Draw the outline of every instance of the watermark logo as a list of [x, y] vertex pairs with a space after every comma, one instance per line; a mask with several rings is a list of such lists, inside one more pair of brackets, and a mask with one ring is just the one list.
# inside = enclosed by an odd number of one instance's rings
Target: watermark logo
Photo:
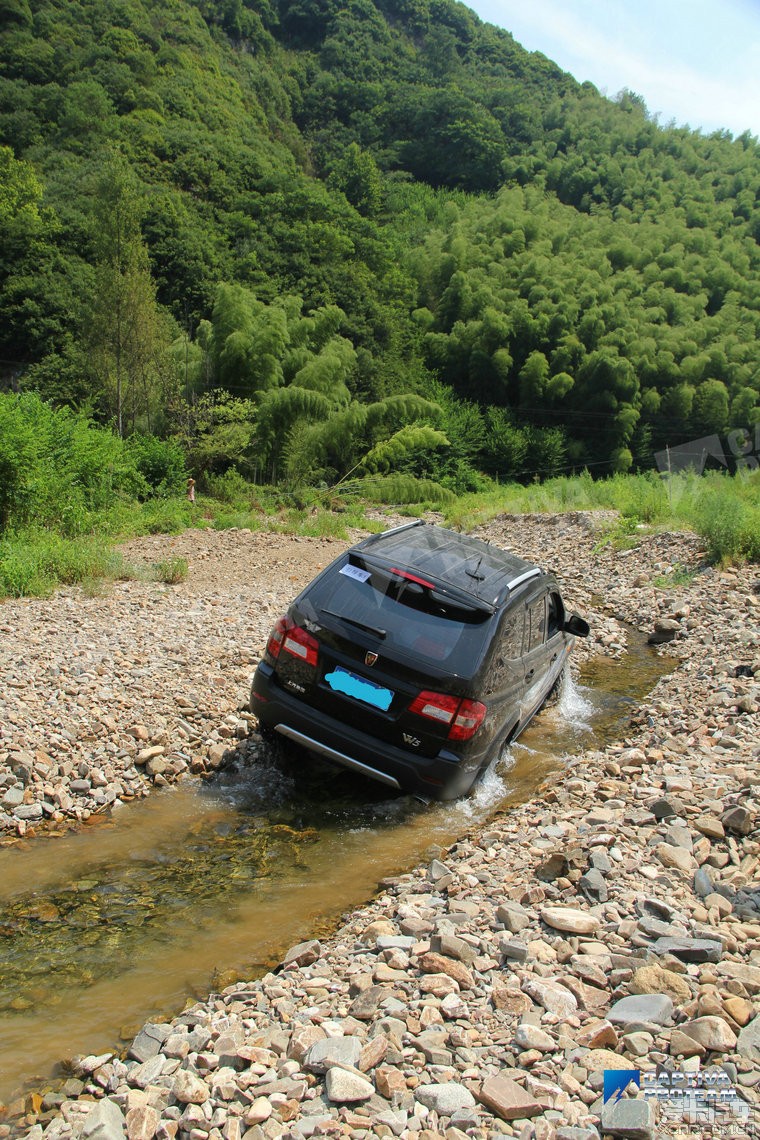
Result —
[[621, 1099], [623, 1094], [632, 1082], [640, 1088], [640, 1070], [605, 1070], [603, 1076], [603, 1100], [605, 1104], [612, 1098], [614, 1103]]
[[724, 440], [718, 433], [705, 436], [655, 452], [654, 456], [657, 469], [665, 476], [692, 470], [698, 475], [702, 474], [709, 460], [713, 460], [721, 466], [739, 473], [746, 473], [760, 468], [760, 422], [752, 428], [737, 428], [728, 433]]
[[628, 1070], [604, 1070], [603, 1103], [613, 1108], [633, 1083], [639, 1091], [637, 1095], [655, 1104], [660, 1124], [669, 1126], [668, 1136], [691, 1135], [693, 1127], [710, 1128], [709, 1135], [722, 1140], [747, 1140], [751, 1137], [760, 1139], [760, 1120], [747, 1102], [741, 1098], [726, 1072], [717, 1068], [688, 1072], [659, 1065], [653, 1071]]

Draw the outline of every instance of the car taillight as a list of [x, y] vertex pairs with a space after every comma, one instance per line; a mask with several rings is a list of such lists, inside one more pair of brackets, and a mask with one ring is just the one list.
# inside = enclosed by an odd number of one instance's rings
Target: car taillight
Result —
[[429, 691], [421, 691], [410, 706], [409, 711], [413, 713], [449, 726], [448, 738], [452, 740], [468, 740], [474, 735], [484, 720], [487, 710], [486, 706], [480, 702]]
[[283, 643], [282, 648], [293, 656], [311, 666], [316, 666], [318, 653], [318, 642], [314, 637], [301, 627], [295, 626], [287, 631]]
[[286, 615], [279, 618], [271, 630], [267, 644], [267, 651], [273, 658], [277, 659], [281, 650], [284, 638], [287, 632], [295, 623]]
[[274, 659], [278, 658], [282, 650], [311, 666], [316, 666], [318, 654], [318, 641], [304, 629], [296, 625], [290, 617], [286, 615], [278, 619], [271, 631], [267, 644], [267, 651]]

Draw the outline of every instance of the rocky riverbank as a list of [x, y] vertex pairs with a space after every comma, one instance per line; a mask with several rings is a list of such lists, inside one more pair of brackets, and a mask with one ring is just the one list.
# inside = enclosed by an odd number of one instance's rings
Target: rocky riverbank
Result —
[[[604, 1070], [653, 1072], [661, 1064], [722, 1091], [729, 1110], [713, 1134], [745, 1138], [760, 1128], [760, 833], [758, 829], [760, 608], [757, 568], [725, 572], [702, 568], [697, 540], [685, 535], [648, 536], [631, 552], [601, 544], [595, 519], [579, 515], [495, 520], [481, 534], [557, 570], [568, 601], [593, 620], [594, 639], [584, 652], [625, 653], [625, 621], [654, 632], [682, 662], [635, 715], [628, 737], [602, 752], [587, 752], [533, 801], [498, 817], [381, 890], [328, 940], [295, 946], [276, 972], [200, 1001], [169, 1023], [145, 1025], [125, 1056], [80, 1057], [42, 1122], [25, 1117], [29, 1136], [217, 1140], [291, 1140], [322, 1135], [436, 1140], [513, 1135], [529, 1140], [708, 1135], [704, 1099], [642, 1096], [603, 1103]], [[189, 772], [211, 773], [237, 741], [239, 755], [255, 742], [243, 705], [253, 662], [271, 623], [292, 594], [341, 548], [333, 541], [214, 532], [138, 541], [131, 553], [148, 560], [178, 553], [191, 561], [188, 581], [176, 587], [126, 582], [98, 600], [67, 592], [47, 602], [13, 602], [0, 607], [0, 624], [15, 635], [1, 669], [9, 711], [0, 735], [7, 841], [43, 820], [58, 827]], [[6, 1136], [23, 1125], [23, 1115], [0, 1129]]]

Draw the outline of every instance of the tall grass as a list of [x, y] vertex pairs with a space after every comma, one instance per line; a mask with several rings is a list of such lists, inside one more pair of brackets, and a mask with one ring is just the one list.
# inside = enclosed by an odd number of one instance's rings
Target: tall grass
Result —
[[712, 562], [760, 561], [760, 471], [734, 475], [712, 472], [699, 476], [692, 472], [681, 473], [665, 479], [653, 472], [637, 475], [618, 475], [595, 481], [586, 473], [576, 477], [558, 477], [541, 484], [508, 484], [496, 487], [486, 494], [462, 496], [444, 508], [446, 524], [464, 530], [489, 521], [501, 514], [546, 512], [555, 513], [577, 510], [614, 510], [631, 523], [663, 529], [690, 529], [705, 539], [707, 556]]
[[95, 537], [71, 539], [49, 531], [30, 531], [0, 540], [0, 597], [47, 596], [61, 584], [89, 584], [99, 579], [128, 577], [132, 576], [122, 557], [111, 549], [103, 539]]
[[7, 531], [0, 538], [0, 596], [47, 595], [60, 584], [80, 584], [90, 587], [97, 580], [129, 575], [122, 558], [109, 547], [119, 540], [144, 534], [178, 533], [192, 526], [234, 527], [303, 535], [348, 539], [352, 529], [383, 530], [382, 519], [368, 519], [364, 511], [373, 504], [420, 516], [428, 509], [443, 512], [446, 525], [467, 531], [502, 514], [608, 510], [620, 515], [619, 532], [633, 542], [641, 527], [694, 530], [704, 538], [707, 558], [721, 564], [760, 560], [760, 471], [740, 476], [677, 474], [668, 483], [655, 474], [619, 475], [596, 481], [587, 474], [552, 479], [542, 484], [492, 484], [488, 491], [458, 497], [428, 481], [417, 481], [413, 488], [406, 476], [346, 487], [339, 493], [309, 489], [285, 493], [276, 488], [224, 485], [224, 501], [201, 495], [193, 505], [181, 497], [136, 502], [118, 498], [99, 510], [77, 507], [76, 537], [70, 534], [70, 521], [58, 531], [38, 525]]

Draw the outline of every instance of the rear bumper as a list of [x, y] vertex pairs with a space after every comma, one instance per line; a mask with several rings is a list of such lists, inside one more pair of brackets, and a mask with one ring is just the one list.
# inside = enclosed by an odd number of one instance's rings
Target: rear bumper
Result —
[[445, 800], [454, 799], [466, 793], [474, 782], [485, 756], [485, 751], [460, 760], [454, 753], [442, 750], [433, 759], [414, 755], [323, 713], [283, 691], [276, 681], [271, 666], [262, 661], [256, 670], [251, 691], [251, 709], [265, 726], [326, 759], [394, 788], [418, 794], [428, 799]]

